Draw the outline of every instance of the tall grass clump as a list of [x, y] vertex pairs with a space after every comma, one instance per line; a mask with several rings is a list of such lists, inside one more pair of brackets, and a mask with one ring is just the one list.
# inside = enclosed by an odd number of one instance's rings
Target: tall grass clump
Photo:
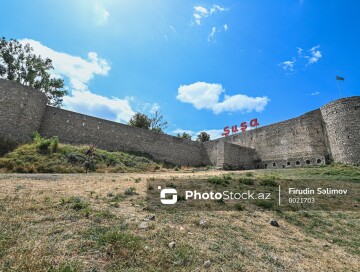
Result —
[[38, 132], [34, 132], [33, 137], [34, 142], [38, 153], [44, 155], [55, 153], [57, 153], [58, 149], [59, 141], [58, 137], [46, 138], [42, 137]]

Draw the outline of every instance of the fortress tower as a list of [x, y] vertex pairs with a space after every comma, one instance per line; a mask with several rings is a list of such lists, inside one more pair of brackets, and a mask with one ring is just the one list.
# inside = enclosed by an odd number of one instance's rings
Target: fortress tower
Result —
[[343, 98], [330, 103], [320, 108], [324, 121], [330, 152], [330, 158], [335, 161], [351, 164], [360, 165], [360, 97], [356, 96], [356, 97]]

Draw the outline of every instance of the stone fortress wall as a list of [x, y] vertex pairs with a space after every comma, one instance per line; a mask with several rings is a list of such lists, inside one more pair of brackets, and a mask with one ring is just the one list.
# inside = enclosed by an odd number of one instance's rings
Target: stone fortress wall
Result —
[[360, 96], [336, 100], [318, 109], [292, 119], [203, 143], [192, 141], [154, 132], [69, 111], [52, 107], [46, 105], [46, 98], [44, 94], [15, 82], [0, 79], [0, 137], [10, 138], [20, 144], [31, 141], [33, 132], [38, 131], [41, 135], [49, 137], [58, 136], [61, 142], [73, 144], [94, 144], [96, 147], [112, 151], [116, 150], [138, 152], [149, 154], [156, 160], [179, 165], [199, 166], [204, 165], [211, 165], [227, 169], [283, 168], [321, 165], [331, 160], [347, 163], [360, 165]]

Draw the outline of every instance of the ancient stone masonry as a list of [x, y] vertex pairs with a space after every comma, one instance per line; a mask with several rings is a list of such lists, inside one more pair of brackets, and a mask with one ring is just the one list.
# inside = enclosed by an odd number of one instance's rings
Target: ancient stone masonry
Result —
[[38, 131], [43, 118], [43, 115], [45, 111], [47, 100], [44, 94], [33, 89], [22, 85], [16, 82], [0, 79], [0, 136], [9, 138], [19, 143], [26, 142], [30, 140], [34, 131]]
[[150, 131], [73, 112], [52, 107], [46, 105], [46, 98], [44, 94], [15, 82], [0, 79], [0, 137], [9, 138], [20, 144], [31, 141], [33, 132], [37, 131], [44, 136], [58, 136], [61, 142], [75, 144], [93, 144], [101, 149], [139, 152], [149, 154], [156, 160], [167, 162], [177, 165], [187, 165], [191, 166], [210, 165], [230, 169], [277, 168], [300, 167], [322, 165], [331, 160], [360, 165], [360, 97], [350, 97], [334, 101], [318, 109], [292, 119], [204, 143], [192, 141]]

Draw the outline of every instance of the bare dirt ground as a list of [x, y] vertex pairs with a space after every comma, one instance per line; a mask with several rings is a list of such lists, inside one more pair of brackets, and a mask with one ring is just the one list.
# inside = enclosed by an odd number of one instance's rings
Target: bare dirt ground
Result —
[[[359, 248], [359, 226], [360, 214], [353, 212], [310, 212], [305, 215], [297, 212], [291, 212], [280, 214], [270, 210], [254, 210], [205, 212], [153, 213], [144, 209], [146, 202], [146, 179], [166, 179], [177, 183], [183, 178], [196, 179], [230, 173], [223, 171], [214, 171], [184, 172], [172, 172], [113, 174], [0, 174], [0, 271], [360, 271]], [[268, 223], [273, 217], [279, 222], [280, 227], [273, 227]], [[233, 171], [233, 175], [243, 175], [244, 171]], [[155, 215], [155, 220], [145, 220], [150, 215]], [[174, 246], [169, 246], [170, 242], [175, 242]], [[142, 228], [138, 227], [145, 222]]]

